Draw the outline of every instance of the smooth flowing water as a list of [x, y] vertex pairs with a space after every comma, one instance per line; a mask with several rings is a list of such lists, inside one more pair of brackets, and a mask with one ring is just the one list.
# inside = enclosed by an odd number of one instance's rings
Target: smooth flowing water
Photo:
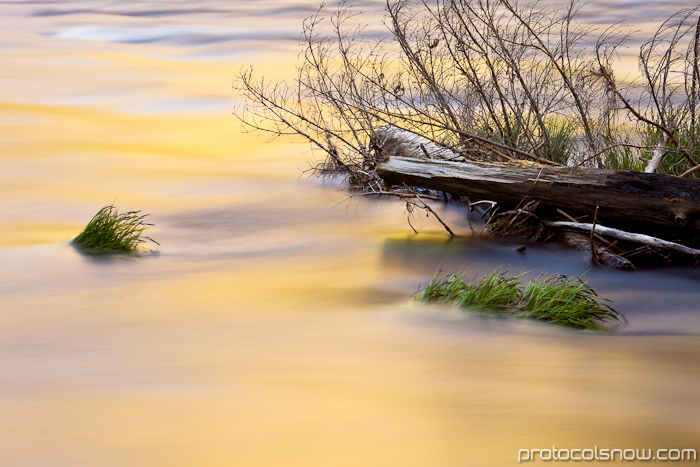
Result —
[[[0, 466], [495, 466], [515, 464], [520, 448], [700, 448], [700, 272], [684, 267], [631, 273], [594, 269], [582, 255], [549, 247], [530, 247], [523, 256], [510, 245], [470, 236], [462, 210], [443, 208], [442, 215], [464, 235], [451, 241], [431, 220], [413, 220], [422, 234], [413, 235], [400, 202], [350, 198], [340, 187], [304, 176], [312, 155], [300, 141], [265, 142], [242, 132], [232, 113], [240, 102], [230, 86], [240, 68], [253, 64], [273, 80], [293, 76], [301, 22], [317, 5], [290, 1], [88, 1], [0, 2]], [[629, 321], [609, 334], [578, 333], [533, 323], [481, 319], [450, 310], [416, 306], [410, 295], [440, 267], [480, 276], [499, 267], [527, 272], [528, 279], [542, 273], [584, 274], [601, 295], [611, 299]], [[123, 209], [143, 209], [155, 225], [148, 233], [162, 244], [157, 255], [113, 257], [83, 255], [68, 244], [99, 208], [115, 200]], [[685, 0], [670, 5], [662, 1], [599, 2], [590, 6], [586, 22], [606, 25], [622, 19], [641, 28], [637, 41], [674, 10], [694, 4]], [[381, 17], [382, 1], [359, 3], [369, 19]], [[634, 69], [633, 49], [626, 62]]]

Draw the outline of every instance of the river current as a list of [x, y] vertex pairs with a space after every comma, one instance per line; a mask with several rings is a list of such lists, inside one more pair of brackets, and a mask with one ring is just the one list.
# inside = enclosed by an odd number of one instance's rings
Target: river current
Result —
[[[585, 255], [548, 246], [530, 246], [523, 255], [510, 244], [472, 236], [460, 208], [435, 206], [461, 236], [451, 240], [434, 220], [415, 218], [418, 236], [410, 228], [400, 201], [349, 197], [340, 185], [311, 178], [305, 173], [314, 157], [300, 140], [265, 140], [243, 132], [232, 114], [242, 102], [230, 85], [242, 68], [252, 65], [275, 81], [293, 78], [302, 20], [316, 10], [316, 4], [293, 1], [36, 1], [0, 1], [0, 466], [116, 466], [500, 466], [517, 464], [520, 449], [619, 449], [700, 448], [700, 270], [673, 267], [631, 273], [593, 268]], [[440, 268], [479, 277], [499, 267], [534, 277], [542, 273], [583, 275], [600, 295], [610, 299], [628, 321], [606, 334], [574, 332], [536, 323], [484, 319], [443, 308], [414, 305], [410, 295]], [[124, 209], [142, 209], [154, 226], [147, 232], [161, 244], [157, 254], [112, 257], [82, 254], [68, 243], [101, 207], [113, 201]], [[624, 21], [639, 28], [631, 44], [637, 44], [674, 10], [695, 6], [692, 2], [639, 1], [591, 3], [584, 20], [598, 26]], [[382, 1], [355, 2], [372, 23], [369, 33], [383, 34]], [[634, 47], [621, 59], [634, 70]]]

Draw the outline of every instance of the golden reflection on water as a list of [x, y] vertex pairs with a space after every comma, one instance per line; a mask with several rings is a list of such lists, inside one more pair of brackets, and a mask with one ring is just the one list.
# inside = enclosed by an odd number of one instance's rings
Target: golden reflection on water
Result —
[[[2, 18], [15, 43], [2, 43], [3, 74], [0, 89], [0, 278], [0, 465], [7, 466], [386, 466], [498, 466], [515, 464], [522, 448], [700, 448], [700, 345], [693, 272], [681, 273], [688, 284], [658, 310], [636, 310], [635, 297], [657, 304], [656, 277], [674, 284], [673, 274], [622, 276], [592, 271], [592, 280], [621, 305], [631, 322], [616, 335], [580, 334], [527, 323], [484, 320], [444, 309], [416, 306], [409, 296], [441, 266], [484, 274], [499, 266], [537, 272], [583, 272], [590, 267], [575, 255], [544, 249], [521, 256], [507, 245], [472, 239], [458, 209], [442, 214], [466, 236], [450, 242], [430, 219], [413, 220], [424, 235], [411, 236], [401, 205], [393, 201], [348, 200], [344, 191], [301, 176], [310, 158], [305, 146], [282, 140], [269, 145], [238, 130], [231, 80], [252, 55], [267, 76], [287, 76], [296, 58], [290, 47], [262, 42], [277, 51], [219, 58], [184, 59], [188, 47], [109, 43], [56, 38], [36, 33], [47, 24], [56, 29], [102, 21], [87, 13], [74, 17]], [[156, 225], [149, 233], [162, 244], [158, 254], [116, 258], [82, 255], [66, 244], [101, 206], [116, 198], [121, 207], [147, 211]]]

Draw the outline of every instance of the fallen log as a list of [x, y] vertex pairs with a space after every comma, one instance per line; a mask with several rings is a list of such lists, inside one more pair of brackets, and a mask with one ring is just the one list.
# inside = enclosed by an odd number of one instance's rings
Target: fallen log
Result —
[[559, 207], [576, 216], [592, 216], [598, 206], [597, 219], [611, 226], [673, 239], [680, 237], [691, 238], [698, 236], [700, 228], [700, 180], [657, 174], [587, 168], [538, 166], [526, 161], [517, 161], [519, 165], [475, 162], [459, 159], [459, 154], [436, 145], [426, 139], [409, 132], [392, 127], [382, 127], [373, 134], [372, 143], [377, 155], [376, 173], [390, 186], [403, 184], [442, 191], [472, 200], [492, 200], [506, 207], [523, 205], [530, 200], [539, 200], [542, 208], [555, 212]]

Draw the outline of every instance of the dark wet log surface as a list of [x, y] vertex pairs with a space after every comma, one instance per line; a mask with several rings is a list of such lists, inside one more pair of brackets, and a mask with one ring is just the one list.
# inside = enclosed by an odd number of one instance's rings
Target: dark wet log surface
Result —
[[568, 232], [566, 231], [559, 234], [557, 238], [562, 244], [591, 254], [591, 247], [593, 248], [595, 261], [602, 265], [622, 269], [635, 269], [633, 263], [627, 259], [611, 252], [607, 247], [599, 242], [590, 242], [590, 236], [575, 232]]

